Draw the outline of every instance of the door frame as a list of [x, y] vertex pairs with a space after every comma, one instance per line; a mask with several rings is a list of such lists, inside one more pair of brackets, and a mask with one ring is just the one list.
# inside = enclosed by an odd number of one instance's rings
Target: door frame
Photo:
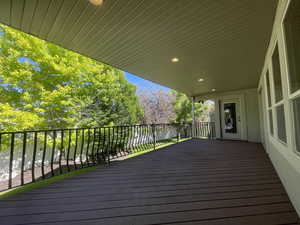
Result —
[[[239, 108], [240, 112], [240, 138], [234, 140], [247, 140], [247, 132], [246, 117], [245, 102], [245, 98], [244, 94], [237, 94], [235, 95], [227, 95], [220, 97], [220, 108], [219, 117], [220, 121], [223, 121], [223, 111], [222, 106], [223, 108], [223, 102], [234, 100], [238, 100], [240, 104]], [[221, 122], [220, 127], [220, 132], [223, 139], [231, 139], [229, 138], [224, 138], [224, 135], [223, 122]]]
[[[241, 105], [240, 101], [238, 98], [234, 98], [234, 99], [223, 100], [221, 104], [221, 118], [222, 135], [224, 139], [240, 140], [241, 138], [241, 109], [240, 105]], [[228, 104], [234, 104], [235, 106], [235, 117], [234, 119], [235, 123], [236, 131], [235, 133], [227, 133], [225, 129], [226, 125], [225, 118], [225, 105]]]

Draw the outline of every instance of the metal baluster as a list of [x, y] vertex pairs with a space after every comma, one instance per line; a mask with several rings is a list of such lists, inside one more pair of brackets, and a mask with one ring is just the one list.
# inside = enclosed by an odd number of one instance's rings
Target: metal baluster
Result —
[[148, 147], [146, 148], [151, 149], [152, 146], [151, 141], [151, 127], [149, 124], [147, 127], [147, 145]]
[[122, 138], [123, 126], [119, 126], [121, 127], [118, 127], [117, 138], [117, 147], [119, 150], [119, 156], [123, 156], [122, 147]]
[[93, 139], [92, 150], [91, 154], [92, 160], [93, 165], [95, 165], [95, 155], [94, 157], [95, 146], [96, 132], [96, 128], [94, 128], [93, 131]]
[[127, 127], [129, 126], [123, 126], [123, 142], [122, 146], [123, 148], [123, 152], [126, 157], [127, 154], [127, 149], [128, 135], [128, 131]]
[[137, 129], [138, 131], [137, 126], [138, 125], [134, 125], [133, 130], [133, 152], [137, 152], [138, 150], [137, 151], [138, 136], [135, 136], [138, 134]]
[[133, 134], [132, 132], [132, 148], [131, 146], [132, 150], [131, 152], [133, 152], [133, 153], [137, 151], [136, 145], [137, 147], [136, 141], [137, 143], [136, 134], [136, 126], [138, 125], [133, 125], [132, 130]]
[[86, 151], [86, 161], [88, 168], [89, 166], [89, 153], [90, 139], [91, 138], [90, 133], [90, 128], [88, 128], [88, 137]]
[[128, 149], [129, 153], [132, 153], [133, 152], [133, 148], [132, 143], [133, 145], [133, 139], [134, 135], [133, 130], [134, 126], [129, 126], [128, 130], [129, 128], [129, 138]]
[[64, 152], [64, 130], [61, 130], [61, 148], [59, 158], [59, 170], [61, 175], [63, 173], [62, 168], [62, 163], [61, 165], [63, 150]]
[[127, 127], [128, 126], [123, 126], [123, 139], [122, 137], [123, 142], [122, 147], [123, 147], [123, 151], [124, 155], [127, 155], [127, 148], [126, 150], [127, 146], [127, 141], [128, 135], [127, 130], [128, 132]]
[[99, 128], [98, 131], [98, 136], [99, 134], [98, 140], [98, 144], [96, 154], [97, 158], [96, 156], [97, 162], [97, 163], [101, 162], [101, 154], [99, 153], [100, 149], [101, 141], [101, 135], [102, 137], [101, 132], [101, 128]]
[[84, 139], [85, 134], [85, 130], [83, 128], [82, 130], [81, 144], [80, 157], [81, 168], [85, 167], [83, 165], [82, 155], [83, 155], [84, 144], [85, 138]]
[[122, 148], [123, 134], [123, 126], [122, 126], [120, 127], [119, 128], [119, 132], [120, 130], [119, 135], [119, 139], [118, 140], [119, 142], [118, 147], [119, 145], [119, 150], [120, 156], [123, 156], [123, 148], [122, 150], [123, 146]]
[[140, 134], [141, 138], [140, 143], [141, 141], [140, 147], [141, 145], [141, 151], [144, 151], [145, 150], [144, 147], [143, 143], [144, 139], [144, 133], [143, 135], [144, 131], [144, 128], [143, 130], [144, 125], [140, 125]]
[[147, 151], [149, 148], [150, 150], [152, 146], [151, 145], [150, 141], [149, 140], [149, 136], [151, 132], [151, 126], [150, 125], [146, 125], [145, 130], [145, 142]]
[[142, 134], [143, 140], [143, 149], [146, 150], [147, 150], [146, 141], [146, 125], [143, 125], [142, 133], [144, 134]]
[[116, 126], [117, 127], [113, 127], [112, 130], [112, 136], [113, 134], [112, 143], [112, 150], [113, 158], [117, 158], [118, 156], [117, 146], [118, 136], [118, 127]]
[[144, 145], [144, 125], [141, 125], [140, 128], [141, 142], [141, 151], [144, 151], [145, 150]]
[[130, 148], [131, 140], [131, 130], [132, 126], [126, 126], [126, 138], [125, 147], [126, 155], [130, 154], [131, 152]]
[[114, 153], [115, 155], [114, 148], [115, 148], [114, 144], [115, 138], [115, 127], [112, 127], [111, 130], [111, 135], [112, 135], [111, 139], [111, 143], [110, 147], [111, 145], [110, 151], [112, 159], [116, 157], [115, 156]]
[[16, 133], [12, 133], [11, 136], [11, 141], [10, 154], [9, 169], [9, 176], [8, 187], [9, 189], [12, 188], [12, 176], [13, 164], [14, 150], [15, 134]]
[[155, 124], [153, 124], [152, 127], [153, 142], [153, 150], [156, 150], [156, 139], [155, 128]]
[[123, 156], [122, 147], [122, 134], [123, 126], [119, 126], [121, 127], [118, 127], [119, 132], [116, 133], [118, 134], [117, 136], [118, 140], [117, 138], [117, 144], [119, 151], [119, 156]]
[[25, 158], [26, 151], [27, 139], [27, 132], [24, 132], [23, 135], [23, 143], [22, 154], [21, 169], [21, 185], [24, 185], [24, 174]]
[[138, 137], [137, 135], [136, 148], [137, 152], [141, 151], [141, 137], [140, 126], [142, 125], [137, 125], [136, 127], [137, 133]]
[[51, 158], [51, 165], [50, 163], [51, 169], [51, 174], [52, 176], [56, 175], [54, 173], [54, 166], [53, 168], [54, 160], [55, 151], [56, 143], [56, 132], [54, 129], [53, 134], [53, 139], [52, 137], [53, 141]]
[[44, 180], [45, 178], [45, 174], [44, 167], [46, 154], [47, 144], [47, 134], [48, 134], [46, 130], [44, 133], [44, 144], [43, 148], [42, 163], [42, 169], [41, 167], [42, 171], [42, 176]]
[[35, 163], [36, 159], [37, 143], [37, 132], [34, 132], [34, 144], [33, 151], [32, 166], [32, 170], [31, 168], [32, 176], [32, 182], [35, 182]]
[[122, 142], [121, 147], [122, 145], [122, 151], [124, 156], [128, 155], [127, 154], [126, 151], [127, 135], [127, 126], [122, 126], [122, 133], [121, 131], [122, 135], [122, 139], [121, 137]]
[[124, 154], [123, 144], [124, 138], [123, 131], [124, 129], [123, 128], [125, 127], [121, 126], [120, 129], [119, 143], [120, 155], [121, 156], [125, 155]]
[[110, 127], [106, 128], [108, 129], [108, 135], [107, 148], [107, 152], [108, 164], [110, 164], [110, 159], [111, 155], [110, 157], [111, 150], [110, 152], [111, 148], [111, 130], [110, 132], [111, 128]]
[[77, 168], [76, 159], [78, 144], [78, 129], [76, 129], [75, 132], [75, 144], [74, 151], [73, 160], [75, 171]]
[[104, 161], [105, 164], [106, 162], [106, 155], [107, 157], [106, 150], [106, 146], [105, 148], [106, 144], [106, 132], [105, 127], [101, 130], [103, 130], [103, 136], [102, 147], [101, 154]]
[[144, 125], [144, 142], [145, 150], [148, 150], [149, 146], [148, 145], [148, 128], [149, 126], [148, 125]]
[[72, 137], [72, 130], [70, 129], [68, 133], [69, 134], [68, 137], [68, 142], [67, 157], [66, 161], [67, 165], [67, 169], [69, 173], [70, 171], [69, 159], [70, 155], [71, 141]]

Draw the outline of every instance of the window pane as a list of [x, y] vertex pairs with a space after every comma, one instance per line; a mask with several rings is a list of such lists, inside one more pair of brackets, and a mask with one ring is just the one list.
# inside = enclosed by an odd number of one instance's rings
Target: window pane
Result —
[[284, 142], [286, 143], [286, 138], [287, 140], [286, 133], [285, 119], [284, 110], [284, 105], [281, 105], [276, 107], [277, 122], [278, 134], [278, 138]]
[[278, 46], [276, 46], [276, 47], [273, 54], [272, 58], [273, 72], [274, 86], [275, 94], [275, 101], [277, 102], [283, 99], [282, 90], [281, 73], [280, 65], [279, 56]]
[[269, 116], [270, 130], [271, 135], [275, 134], [274, 133], [273, 123], [273, 119], [272, 110], [269, 110]]
[[237, 133], [236, 118], [236, 103], [228, 103], [224, 104], [224, 110], [225, 128], [225, 133]]
[[270, 85], [269, 72], [267, 72], [266, 77], [267, 92], [268, 100], [268, 105], [270, 108], [272, 104], [271, 100]]
[[296, 90], [300, 89], [300, 33], [300, 1], [298, 0], [293, 0], [290, 4], [289, 8], [284, 21], [284, 25], [286, 40], [287, 53], [288, 61], [289, 72], [290, 88], [291, 93], [295, 92]]
[[297, 151], [299, 151], [300, 153], [300, 97], [296, 98], [298, 99], [293, 100], [293, 104], [294, 118], [295, 133], [296, 147]]

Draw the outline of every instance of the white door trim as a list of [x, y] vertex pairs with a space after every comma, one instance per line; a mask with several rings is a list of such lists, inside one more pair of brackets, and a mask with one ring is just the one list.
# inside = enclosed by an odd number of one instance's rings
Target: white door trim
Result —
[[[221, 102], [221, 106], [222, 108], [223, 102], [229, 101], [235, 99], [239, 100], [240, 106], [240, 140], [246, 140], [248, 139], [247, 135], [247, 131], [246, 118], [247, 118], [245, 106], [245, 98], [244, 94], [237, 94], [233, 95], [225, 95], [220, 98]], [[220, 113], [219, 114], [221, 122], [223, 120], [222, 109]], [[222, 136], [224, 139], [223, 132], [223, 127], [221, 123], [221, 128]]]

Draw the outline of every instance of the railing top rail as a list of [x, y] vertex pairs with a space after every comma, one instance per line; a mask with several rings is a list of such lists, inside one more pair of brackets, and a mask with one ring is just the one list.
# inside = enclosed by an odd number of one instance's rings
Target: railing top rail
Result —
[[[171, 126], [180, 125], [184, 125], [193, 124], [190, 122], [186, 123], [168, 123], [150, 124], [142, 124], [124, 125], [106, 126], [96, 127], [92, 127], [74, 128], [66, 128], [48, 129], [29, 130], [15, 131], [8, 131], [0, 132], [0, 135], [15, 134], [31, 133], [40, 132], [46, 132], [63, 131], [82, 130], [90, 130], [97, 129], [114, 128], [127, 127], [140, 126], [156, 126], [167, 125]], [[208, 124], [212, 124], [215, 122], [196, 122], [199, 123]]]

